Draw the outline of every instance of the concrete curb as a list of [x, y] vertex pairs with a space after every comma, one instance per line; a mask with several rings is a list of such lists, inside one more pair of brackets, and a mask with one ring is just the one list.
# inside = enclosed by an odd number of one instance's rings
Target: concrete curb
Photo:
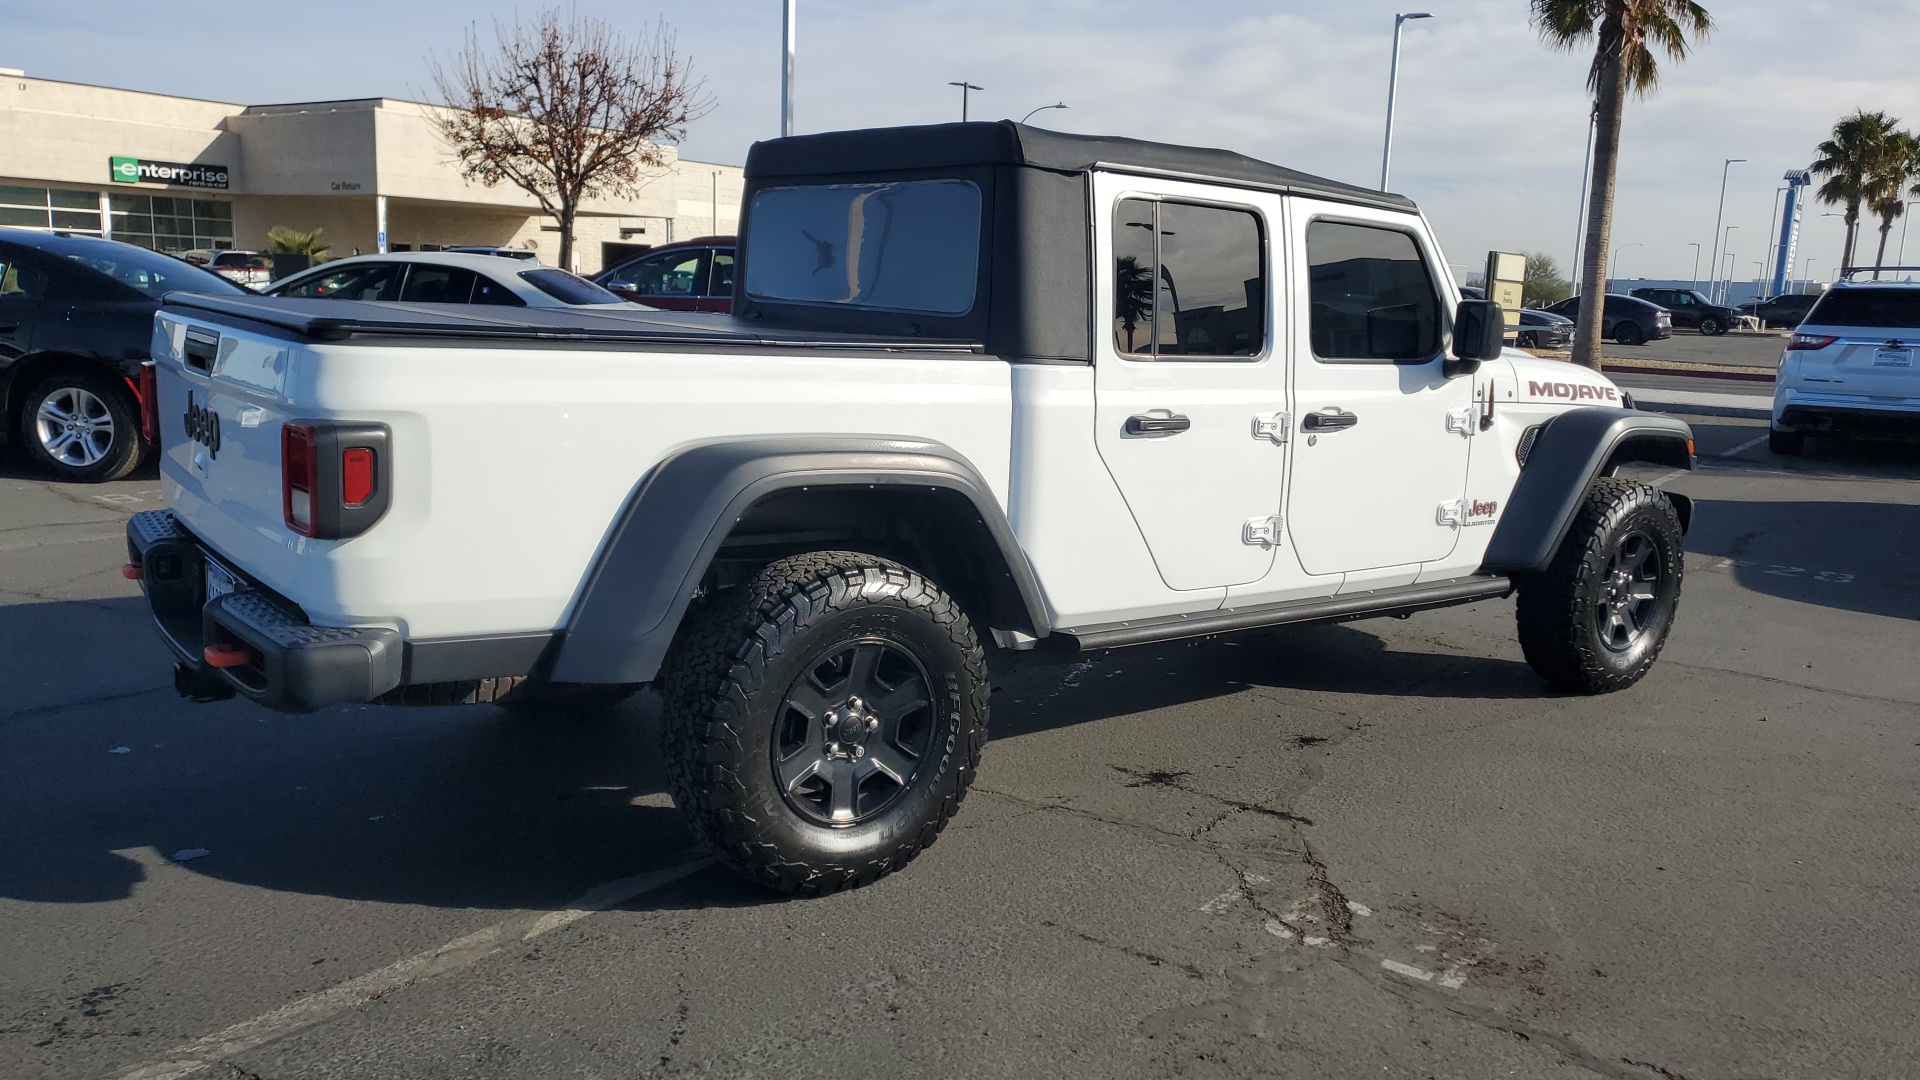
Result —
[[1647, 400], [1635, 395], [1635, 403], [1639, 410], [1680, 415], [1695, 415], [1764, 420], [1770, 419], [1771, 408], [1752, 408], [1713, 404], [1664, 403]]

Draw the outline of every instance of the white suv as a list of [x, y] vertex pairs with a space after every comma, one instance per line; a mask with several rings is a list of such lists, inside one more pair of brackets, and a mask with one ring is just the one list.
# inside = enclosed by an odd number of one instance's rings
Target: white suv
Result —
[[1916, 368], [1916, 351], [1920, 349], [1920, 282], [1913, 279], [1920, 267], [1881, 268], [1880, 275], [1899, 274], [1903, 280], [1855, 280], [1853, 276], [1871, 271], [1853, 270], [1822, 297], [1798, 328], [1784, 351], [1776, 380], [1769, 437], [1770, 450], [1787, 456], [1801, 453], [1807, 435], [1868, 435], [1920, 430], [1920, 368]]
[[205, 268], [239, 285], [257, 290], [271, 283], [271, 261], [263, 254], [249, 251], [196, 249], [181, 253], [181, 258], [188, 262]]

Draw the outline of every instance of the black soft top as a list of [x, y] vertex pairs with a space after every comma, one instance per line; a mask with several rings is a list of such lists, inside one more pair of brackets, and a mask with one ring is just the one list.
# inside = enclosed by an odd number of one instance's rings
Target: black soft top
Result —
[[1026, 166], [1060, 172], [1087, 172], [1098, 166], [1214, 179], [1412, 210], [1412, 200], [1294, 170], [1227, 150], [1171, 144], [1121, 137], [1063, 133], [1004, 120], [855, 130], [796, 136], [753, 144], [745, 168], [746, 178], [825, 176], [853, 173], [883, 173], [977, 165]]

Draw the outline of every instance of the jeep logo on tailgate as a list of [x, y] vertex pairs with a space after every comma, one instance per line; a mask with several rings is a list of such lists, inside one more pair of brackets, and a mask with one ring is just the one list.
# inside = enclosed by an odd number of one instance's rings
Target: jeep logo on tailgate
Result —
[[190, 390], [184, 417], [185, 432], [191, 440], [205, 446], [211, 458], [217, 458], [221, 440], [219, 417], [215, 411], [197, 404]]

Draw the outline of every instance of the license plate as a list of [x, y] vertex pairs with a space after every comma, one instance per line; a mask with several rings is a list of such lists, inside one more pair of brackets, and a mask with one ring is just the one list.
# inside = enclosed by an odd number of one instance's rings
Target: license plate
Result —
[[1874, 367], [1913, 367], [1914, 349], [1905, 349], [1883, 348], [1875, 351], [1873, 361]]
[[205, 584], [206, 600], [210, 601], [240, 590], [241, 586], [236, 577], [213, 561], [207, 560], [205, 567]]

